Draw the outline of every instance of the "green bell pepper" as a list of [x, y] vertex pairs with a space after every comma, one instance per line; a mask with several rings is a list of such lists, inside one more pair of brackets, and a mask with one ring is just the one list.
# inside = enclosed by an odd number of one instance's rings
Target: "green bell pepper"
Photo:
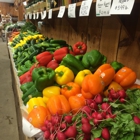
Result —
[[67, 54], [62, 60], [60, 64], [61, 65], [63, 65], [71, 69], [75, 75], [80, 71], [85, 69], [84, 66], [83, 66], [81, 61], [79, 60], [74, 56], [70, 54]]
[[24, 95], [27, 91], [28, 91], [30, 87], [32, 87], [34, 83], [32, 82], [28, 82], [23, 84], [20, 86], [20, 88]]
[[39, 68], [34, 68], [34, 70], [32, 72], [32, 77], [33, 81], [35, 84], [36, 89], [39, 91], [41, 91], [45, 88], [54, 84], [55, 80], [55, 71], [53, 69], [44, 67], [37, 67]]
[[121, 63], [116, 61], [113, 61], [109, 64], [114, 68], [115, 72], [116, 72], [123, 67], [125, 66]]
[[88, 69], [92, 71], [93, 72], [101, 65], [105, 63], [106, 63], [107, 59], [107, 57], [102, 54], [97, 50], [93, 50], [89, 52], [88, 52], [83, 55], [82, 62], [83, 66]]

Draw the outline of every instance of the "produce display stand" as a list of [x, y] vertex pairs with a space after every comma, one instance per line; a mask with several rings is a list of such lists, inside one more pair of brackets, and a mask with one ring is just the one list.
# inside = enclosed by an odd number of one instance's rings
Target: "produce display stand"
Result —
[[22, 95], [22, 91], [20, 89], [20, 85], [18, 77], [16, 71], [15, 66], [12, 55], [13, 55], [12, 53], [12, 49], [11, 51], [10, 47], [8, 47], [9, 57], [11, 62], [11, 66], [12, 80], [12, 88], [13, 86], [15, 100], [16, 106], [17, 119], [19, 134], [20, 140], [35, 140], [34, 136], [33, 138], [28, 137], [24, 135], [23, 131], [22, 127], [23, 129], [23, 123], [22, 125], [23, 120], [23, 116], [25, 116], [25, 113], [27, 112], [25, 112], [23, 104], [21, 99]]

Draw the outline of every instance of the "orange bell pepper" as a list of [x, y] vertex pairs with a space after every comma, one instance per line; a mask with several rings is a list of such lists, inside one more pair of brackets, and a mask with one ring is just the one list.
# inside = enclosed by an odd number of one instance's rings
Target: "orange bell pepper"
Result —
[[138, 84], [133, 84], [133, 85], [129, 87], [129, 89], [133, 89], [137, 88], [140, 89], [140, 85]]
[[105, 88], [105, 84], [103, 80], [100, 76], [93, 74], [89, 74], [91, 75], [87, 75], [84, 79], [82, 83], [82, 89], [81, 91], [83, 96], [85, 96], [83, 97], [87, 99], [92, 98], [96, 95], [103, 92], [104, 88]]
[[52, 115], [56, 114], [63, 115], [61, 114], [69, 113], [71, 110], [70, 106], [68, 101], [64, 95], [53, 95], [55, 96], [50, 97], [47, 103], [47, 107]]
[[81, 93], [81, 88], [79, 84], [72, 82], [70, 82], [65, 85], [63, 85], [60, 91], [62, 95], [64, 95], [67, 99], [72, 96], [77, 94]]
[[114, 77], [115, 73], [115, 71], [111, 65], [106, 63], [106, 64], [101, 65], [94, 73], [95, 75], [99, 75], [103, 80], [105, 82], [105, 86], [109, 85]]
[[109, 93], [109, 90], [112, 89], [115, 91], [117, 91], [123, 89], [117, 82], [113, 81], [112, 81], [109, 85], [107, 89], [105, 90], [103, 94], [107, 97]]
[[120, 69], [115, 75], [113, 79], [114, 81], [118, 83], [124, 88], [126, 88], [134, 84], [136, 80], [137, 77], [135, 72], [131, 69], [127, 67], [124, 67]]
[[72, 112], [73, 114], [77, 112], [78, 110], [79, 112], [79, 109], [83, 107], [86, 103], [86, 101], [84, 97], [83, 98], [82, 94], [76, 94], [75, 96], [71, 96], [68, 101], [69, 101], [70, 106], [72, 110]]

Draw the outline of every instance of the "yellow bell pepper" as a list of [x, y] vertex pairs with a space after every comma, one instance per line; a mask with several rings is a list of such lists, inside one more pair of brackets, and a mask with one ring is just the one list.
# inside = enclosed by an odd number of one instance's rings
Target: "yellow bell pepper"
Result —
[[43, 92], [43, 99], [46, 104], [48, 100], [48, 99], [53, 96], [56, 95], [60, 95], [60, 87], [56, 86], [48, 86], [50, 87], [45, 87], [47, 88], [43, 89], [42, 94]]
[[80, 85], [81, 87], [82, 83], [82, 82], [85, 76], [93, 73], [89, 70], [87, 69], [84, 70], [80, 71], [79, 71], [76, 76], [74, 80], [74, 82]]
[[36, 106], [41, 106], [46, 107], [46, 105], [42, 97], [34, 97], [30, 99], [27, 103], [26, 107], [28, 112], [31, 112], [33, 108], [38, 107]]
[[55, 69], [55, 74], [56, 72], [55, 78], [55, 82], [56, 80], [57, 84], [62, 85], [69, 83], [67, 82], [72, 82], [74, 79], [74, 74], [72, 70], [67, 67], [63, 66], [65, 65], [61, 65]]

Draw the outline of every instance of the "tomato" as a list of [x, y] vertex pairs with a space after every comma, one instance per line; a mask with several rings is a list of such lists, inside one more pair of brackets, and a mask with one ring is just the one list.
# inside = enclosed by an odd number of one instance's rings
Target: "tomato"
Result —
[[45, 120], [48, 119], [48, 121], [51, 117], [50, 113], [47, 108], [46, 108], [42, 106], [38, 106], [35, 108], [28, 114], [27, 119], [33, 126], [40, 129], [44, 124]]

